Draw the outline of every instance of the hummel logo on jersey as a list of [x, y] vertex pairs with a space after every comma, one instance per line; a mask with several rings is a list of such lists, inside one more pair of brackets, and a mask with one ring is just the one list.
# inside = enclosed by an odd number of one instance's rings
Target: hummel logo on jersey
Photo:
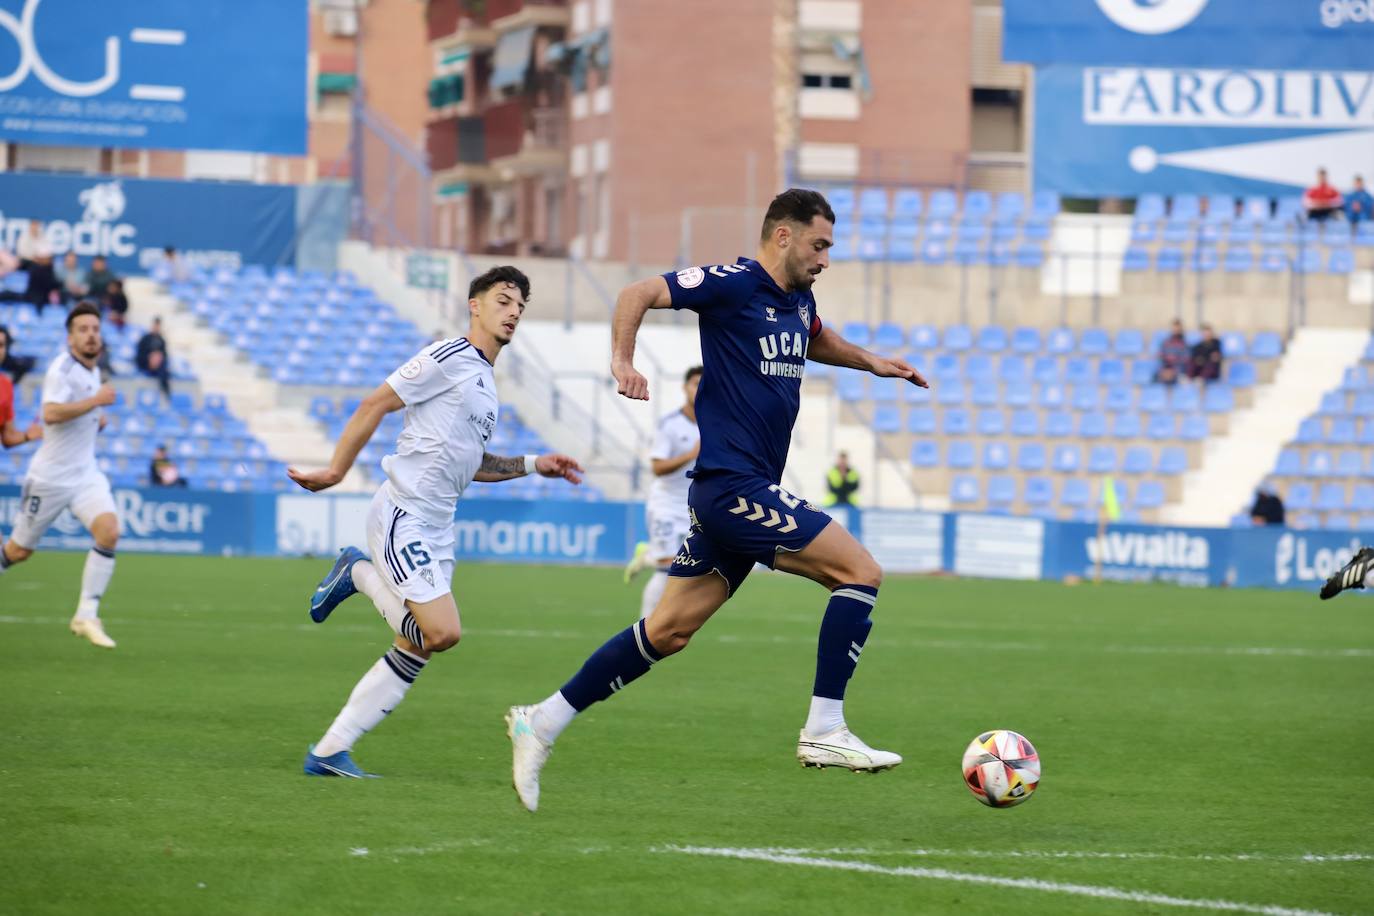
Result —
[[765, 316], [767, 321], [776, 323], [776, 309], [773, 307], [765, 307]]

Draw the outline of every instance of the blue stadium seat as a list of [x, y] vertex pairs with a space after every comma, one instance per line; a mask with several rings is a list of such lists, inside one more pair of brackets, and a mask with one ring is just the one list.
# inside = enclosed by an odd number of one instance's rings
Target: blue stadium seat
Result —
[[1223, 268], [1225, 272], [1234, 273], [1242, 273], [1251, 271], [1254, 266], [1254, 257], [1249, 248], [1243, 248], [1231, 247], [1227, 252], [1223, 262]]
[[1106, 436], [1108, 429], [1108, 423], [1106, 415], [1099, 412], [1084, 413], [1079, 421], [1078, 434], [1080, 438], [1089, 439], [1098, 439]]
[[1038, 328], [1022, 326], [1014, 329], [1011, 340], [1011, 349], [1018, 354], [1029, 355], [1038, 353], [1041, 347], [1041, 336]]
[[1172, 218], [1182, 220], [1196, 220], [1201, 214], [1201, 200], [1198, 195], [1190, 193], [1180, 193], [1174, 195], [1171, 201], [1170, 214]]
[[1089, 451], [1088, 463], [1087, 468], [1090, 473], [1099, 474], [1111, 474], [1117, 472], [1118, 456], [1115, 446], [1095, 445]]
[[1323, 394], [1318, 408], [1318, 413], [1325, 416], [1341, 415], [1345, 413], [1347, 405], [1345, 393], [1341, 391], [1332, 391]]
[[962, 361], [957, 353], [951, 352], [937, 353], [931, 363], [931, 375], [937, 380], [943, 383], [956, 382], [961, 381], [963, 374]]
[[991, 353], [1000, 353], [1008, 347], [1008, 336], [1005, 329], [1000, 326], [992, 325], [983, 328], [978, 332], [977, 345], [980, 350]]
[[999, 360], [997, 376], [999, 380], [1008, 385], [1025, 385], [1029, 380], [1030, 376], [1027, 362], [1023, 356], [1004, 356]]
[[945, 329], [943, 341], [945, 349], [954, 352], [960, 352], [970, 349], [973, 344], [973, 335], [969, 327], [965, 325], [951, 325]]
[[1051, 383], [1059, 381], [1061, 374], [1061, 366], [1058, 358], [1051, 356], [1040, 356], [1035, 359], [1032, 368], [1032, 378], [1039, 383]]
[[837, 375], [835, 381], [836, 392], [841, 401], [851, 402], [867, 400], [867, 376], [851, 371]]
[[1160, 237], [1166, 243], [1177, 245], [1194, 241], [1195, 231], [1191, 220], [1171, 218], [1164, 222]]
[[862, 347], [868, 347], [872, 339], [872, 335], [867, 323], [851, 321], [844, 323], [841, 329], [841, 335], [850, 342]]
[[910, 345], [917, 350], [930, 350], [938, 347], [940, 342], [939, 332], [931, 325], [918, 325], [911, 328], [910, 339]]
[[1066, 438], [1074, 434], [1073, 414], [1063, 411], [1052, 411], [1045, 416], [1044, 433], [1048, 438]]
[[1354, 419], [1349, 417], [1340, 417], [1332, 420], [1329, 425], [1326, 438], [1327, 443], [1339, 445], [1354, 445], [1356, 440], [1356, 429]]
[[1099, 387], [1095, 385], [1080, 385], [1073, 388], [1070, 403], [1075, 411], [1091, 411], [1100, 409], [1101, 404], [1100, 391]]
[[1147, 249], [1133, 244], [1123, 252], [1122, 269], [1129, 272], [1142, 272], [1150, 269], [1150, 256]]
[[1352, 497], [1349, 504], [1349, 508], [1360, 513], [1374, 512], [1374, 485], [1366, 484], [1357, 484], [1353, 489]]
[[1032, 476], [1025, 479], [1023, 487], [1023, 501], [1030, 507], [1047, 507], [1053, 502], [1054, 494], [1053, 482], [1050, 478], [1042, 476]]
[[1060, 504], [1065, 507], [1078, 508], [1087, 506], [1091, 501], [1091, 489], [1087, 480], [1075, 477], [1065, 480], [1062, 486], [1060, 494]]
[[916, 407], [909, 410], [907, 417], [907, 432], [917, 435], [933, 435], [937, 430], [935, 410], [925, 407]]
[[1153, 464], [1152, 450], [1143, 446], [1133, 446], [1127, 448], [1123, 457], [1121, 469], [1123, 473], [1137, 475], [1150, 472]]
[[1137, 487], [1134, 504], [1137, 509], [1152, 509], [1162, 507], [1165, 501], [1165, 492], [1162, 484], [1157, 481], [1147, 479], [1141, 481]]
[[1347, 497], [1344, 484], [1335, 483], [1325, 483], [1320, 485], [1315, 503], [1315, 508], [1326, 511], [1341, 510], [1347, 506]]
[[979, 482], [977, 478], [969, 475], [957, 475], [952, 479], [950, 497], [952, 503], [958, 505], [965, 505], [978, 503], [981, 499], [981, 491]]
[[1116, 385], [1124, 383], [1126, 379], [1125, 363], [1121, 360], [1116, 358], [1104, 358], [1099, 362], [1097, 380], [1100, 385]]
[[1142, 356], [1145, 352], [1145, 342], [1143, 333], [1137, 329], [1123, 329], [1117, 332], [1114, 344], [1114, 352], [1119, 357], [1127, 357], [1132, 358]]
[[903, 188], [896, 191], [893, 197], [892, 208], [892, 221], [905, 220], [915, 221], [919, 219], [922, 214], [922, 199], [920, 191], [912, 188]]
[[1312, 486], [1306, 483], [1299, 482], [1290, 484], [1285, 502], [1286, 507], [1291, 510], [1299, 510], [1312, 509], [1314, 502], [1314, 496]]
[[922, 439], [913, 443], [910, 455], [911, 464], [916, 467], [923, 468], [935, 468], [940, 466], [940, 452], [938, 444], [932, 440]]
[[988, 382], [994, 377], [993, 363], [990, 357], [982, 353], [970, 353], [965, 357], [963, 367], [963, 376], [976, 385]]
[[1317, 417], [1309, 417], [1301, 421], [1294, 441], [1298, 444], [1315, 444], [1325, 442], [1325, 427], [1321, 419]]
[[1170, 395], [1170, 408], [1176, 412], [1190, 413], [1199, 410], [1201, 406], [1201, 397], [1197, 388], [1188, 384], [1180, 384], [1173, 386]]
[[945, 411], [942, 418], [942, 429], [944, 434], [953, 436], [964, 435], [969, 435], [971, 431], [971, 419], [968, 411], [962, 408], [953, 408]]
[[1107, 331], [1101, 328], [1086, 328], [1082, 333], [1079, 343], [1079, 351], [1085, 355], [1098, 356], [1108, 353], [1111, 349], [1111, 338]]
[[1094, 380], [1092, 370], [1094, 365], [1087, 359], [1079, 357], [1074, 357], [1065, 360], [1063, 376], [1067, 383], [1075, 385], [1091, 384]]
[[1156, 256], [1155, 267], [1157, 271], [1173, 273], [1180, 271], [1183, 267], [1184, 259], [1182, 249], [1175, 247], [1164, 247], [1159, 250]]
[[1236, 199], [1228, 194], [1210, 194], [1206, 199], [1206, 205], [1204, 217], [1208, 223], [1229, 223], [1235, 218], [1236, 210]]
[[1077, 446], [1065, 445], [1060, 445], [1053, 448], [1051, 468], [1058, 473], [1078, 473], [1082, 467], [1082, 458], [1080, 450]]
[[1006, 431], [1006, 421], [1004, 412], [1000, 410], [981, 410], [977, 415], [975, 427], [977, 435], [990, 437], [1004, 435]]
[[1206, 416], [1202, 414], [1190, 414], [1184, 416], [1179, 426], [1178, 437], [1186, 441], [1201, 441], [1206, 439], [1210, 432], [1210, 425]]
[[1038, 406], [1047, 409], [1057, 409], [1064, 406], [1067, 399], [1066, 390], [1062, 385], [1055, 383], [1040, 385], [1037, 397]]
[[1112, 415], [1111, 432], [1112, 437], [1121, 440], [1131, 440], [1143, 437], [1144, 432], [1140, 414], [1129, 410], [1116, 413]]
[[1159, 461], [1157, 471], [1160, 475], [1169, 476], [1176, 476], [1185, 473], [1188, 468], [1187, 452], [1184, 448], [1177, 446], [1167, 446], [1160, 450]]
[[951, 381], [942, 382], [936, 389], [936, 401], [942, 406], [951, 407], [961, 405], [967, 400], [967, 392], [964, 385], [961, 381]]
[[947, 445], [946, 456], [946, 465], [950, 468], [956, 470], [962, 470], [973, 469], [975, 462], [975, 451], [972, 443], [965, 440], [954, 440]]
[[1363, 461], [1361, 452], [1354, 449], [1343, 449], [1337, 455], [1333, 475], [1340, 477], [1359, 477], [1363, 472]]
[[1005, 475], [993, 475], [988, 478], [987, 495], [988, 508], [1003, 511], [1009, 511], [1011, 506], [1016, 501], [1016, 482], [1013, 477]]
[[948, 220], [955, 216], [958, 211], [958, 201], [955, 192], [949, 189], [938, 189], [931, 192], [928, 199], [927, 219], [932, 220]]
[[1333, 274], [1350, 274], [1355, 268], [1355, 259], [1352, 251], [1347, 248], [1333, 250], [1330, 255], [1327, 267], [1327, 272]]
[[871, 221], [886, 222], [888, 211], [888, 201], [887, 192], [881, 188], [866, 188], [859, 194], [858, 208], [861, 221], [866, 219]]
[[1131, 388], [1124, 385], [1108, 387], [1103, 406], [1106, 410], [1116, 413], [1130, 410], [1133, 406], [1134, 396]]
[[1000, 192], [996, 197], [995, 214], [999, 220], [1017, 221], [1024, 215], [1026, 208], [1026, 201], [1024, 195], [1017, 191]]
[[1044, 444], [1036, 442], [1022, 443], [1018, 448], [1016, 462], [1017, 469], [1026, 472], [1039, 472], [1044, 470], [1047, 458]]
[[878, 405], [874, 412], [873, 427], [874, 431], [880, 433], [898, 433], [901, 429], [901, 416], [899, 408], [893, 405]]
[[992, 212], [993, 203], [991, 195], [987, 191], [977, 190], [970, 190], [965, 192], [963, 203], [962, 214], [967, 219], [985, 220]]
[[994, 441], [984, 444], [982, 458], [982, 467], [986, 470], [1006, 470], [1011, 464], [1011, 452], [1007, 443], [1000, 441]]
[[1257, 372], [1255, 367], [1251, 362], [1240, 361], [1230, 363], [1226, 370], [1227, 381], [1234, 388], [1246, 388], [1254, 386], [1257, 382]]
[[1177, 424], [1174, 414], [1165, 412], [1149, 413], [1146, 423], [1146, 437], [1153, 441], [1166, 441], [1174, 438], [1177, 431]]
[[891, 404], [903, 400], [906, 389], [912, 387], [910, 383], [904, 379], [890, 378], [880, 378], [874, 377], [869, 380], [869, 397], [878, 402]]
[[1026, 382], [1006, 383], [1002, 393], [1002, 405], [1013, 408], [1022, 408], [1030, 406], [1032, 399], [1032, 389]]
[[[1023, 438], [1032, 438], [1040, 435], [1040, 415], [1035, 411], [1022, 409], [1014, 411], [1011, 422], [1010, 431], [1012, 435]], [[1370, 423], [1373, 428], [1374, 423]]]
[[838, 220], [852, 216], [855, 210], [855, 193], [852, 187], [834, 187], [825, 192], [826, 198]]

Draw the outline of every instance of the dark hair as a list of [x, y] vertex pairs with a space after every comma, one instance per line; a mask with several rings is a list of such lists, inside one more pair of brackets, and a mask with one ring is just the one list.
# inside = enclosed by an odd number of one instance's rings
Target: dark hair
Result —
[[686, 370], [683, 380], [685, 384], [691, 381], [694, 377], [698, 377], [702, 375], [704, 371], [703, 365], [694, 365]]
[[13, 338], [9, 328], [5, 325], [0, 325], [0, 334], [3, 334], [6, 346], [8, 347], [13, 345]]
[[85, 315], [93, 315], [99, 320], [101, 315], [100, 310], [97, 305], [88, 300], [83, 300], [75, 305], [70, 311], [67, 316], [65, 324], [67, 331], [70, 332], [74, 321], [79, 317]]
[[807, 189], [791, 188], [775, 196], [769, 206], [763, 222], [761, 238], [767, 239], [780, 221], [788, 221], [806, 225], [810, 223], [815, 216], [820, 215], [833, 224], [835, 220], [834, 212], [825, 197], [819, 192]]
[[169, 257], [175, 254], [176, 250], [174, 246], [168, 245], [163, 248], [164, 255]]
[[505, 265], [493, 267], [472, 280], [469, 287], [469, 299], [475, 298], [500, 283], [511, 283], [518, 288], [524, 300], [528, 302], [530, 298], [530, 280], [524, 273], [514, 266]]

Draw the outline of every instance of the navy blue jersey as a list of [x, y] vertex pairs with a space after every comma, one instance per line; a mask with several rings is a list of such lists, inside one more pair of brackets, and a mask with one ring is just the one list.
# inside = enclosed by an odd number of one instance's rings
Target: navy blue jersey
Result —
[[704, 370], [694, 405], [702, 440], [693, 476], [732, 474], [756, 476], [777, 484], [781, 480], [799, 407], [801, 379], [810, 339], [822, 330], [811, 291], [784, 292], [757, 262], [740, 257], [735, 264], [686, 269], [665, 275], [674, 308], [697, 311]]

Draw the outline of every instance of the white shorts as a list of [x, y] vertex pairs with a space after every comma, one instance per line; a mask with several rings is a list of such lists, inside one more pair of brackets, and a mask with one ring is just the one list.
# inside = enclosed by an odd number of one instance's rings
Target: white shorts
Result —
[[677, 554], [689, 534], [691, 523], [687, 508], [684, 504], [680, 507], [675, 506], [672, 512], [657, 511], [651, 507], [646, 509], [646, 520], [650, 541], [649, 558], [655, 561], [672, 560]]
[[397, 507], [391, 500], [388, 488], [384, 485], [373, 498], [367, 520], [368, 544], [373, 565], [393, 589], [405, 599], [417, 603], [426, 603], [450, 593], [454, 565], [453, 554], [455, 537], [453, 525], [439, 527], [431, 525]]
[[95, 519], [106, 513], [118, 515], [108, 479], [102, 472], [94, 471], [74, 485], [57, 486], [26, 478], [22, 488], [20, 510], [10, 536], [15, 544], [28, 550], [35, 550], [43, 536], [64, 510], [69, 509], [79, 522], [89, 530]]

